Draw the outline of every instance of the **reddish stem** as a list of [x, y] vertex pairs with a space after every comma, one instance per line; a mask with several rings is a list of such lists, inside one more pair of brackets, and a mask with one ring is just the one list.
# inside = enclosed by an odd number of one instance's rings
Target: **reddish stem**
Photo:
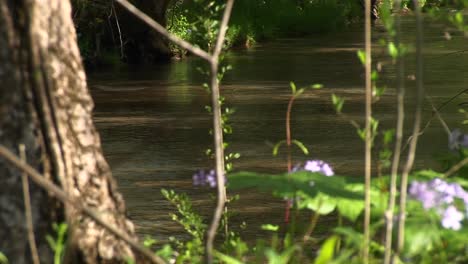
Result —
[[[292, 95], [289, 101], [287, 110], [286, 115], [286, 134], [287, 154], [287, 166], [288, 172], [289, 174], [292, 170], [292, 166], [291, 149], [291, 134], [290, 123], [291, 117], [290, 119], [292, 108], [293, 103], [296, 96]], [[288, 225], [289, 221], [291, 202], [290, 200], [287, 200], [286, 204], [285, 213], [285, 223]]]

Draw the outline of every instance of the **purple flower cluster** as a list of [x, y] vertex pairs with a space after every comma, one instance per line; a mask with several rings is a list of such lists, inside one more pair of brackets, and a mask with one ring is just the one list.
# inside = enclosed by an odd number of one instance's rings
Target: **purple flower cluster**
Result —
[[[216, 187], [217, 186], [217, 182], [216, 173], [214, 170], [207, 171], [203, 170], [198, 170], [192, 177], [194, 186], [208, 186], [212, 188]], [[226, 177], [225, 179], [225, 184], [226, 182]]]
[[304, 170], [308, 171], [321, 173], [327, 176], [332, 176], [334, 175], [334, 171], [333, 170], [329, 164], [321, 160], [310, 160], [306, 162], [304, 166]]
[[452, 131], [449, 136], [449, 149], [452, 150], [456, 150], [460, 148], [460, 147], [467, 148], [468, 148], [468, 134], [466, 134], [462, 133], [460, 129], [456, 129]]
[[423, 207], [426, 209], [435, 209], [442, 216], [442, 226], [447, 229], [459, 230], [461, 227], [461, 222], [464, 218], [464, 214], [455, 207], [455, 199], [461, 199], [464, 203], [467, 216], [468, 216], [468, 194], [458, 183], [449, 183], [437, 178], [428, 182], [420, 182], [416, 181], [412, 182], [409, 191], [410, 196], [422, 202]]

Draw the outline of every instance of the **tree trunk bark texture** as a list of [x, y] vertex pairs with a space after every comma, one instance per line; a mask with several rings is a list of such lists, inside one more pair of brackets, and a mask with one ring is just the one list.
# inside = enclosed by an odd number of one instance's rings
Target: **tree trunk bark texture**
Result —
[[[76, 35], [71, 16], [71, 8], [68, 0], [0, 0], [0, 143], [18, 154], [18, 144], [25, 144], [27, 152], [27, 162], [46, 177], [62, 187], [69, 196], [94, 209], [109, 223], [115, 225], [131, 237], [135, 237], [133, 224], [125, 217], [125, 206], [122, 196], [118, 193], [109, 167], [102, 154], [100, 139], [92, 120], [93, 103], [87, 88], [86, 79], [76, 41]], [[123, 263], [126, 257], [136, 256], [127, 244], [118, 240], [108, 232], [67, 204], [61, 204], [31, 182], [30, 192], [32, 198], [33, 224], [42, 263], [52, 263], [52, 253], [45, 239], [46, 234], [53, 234], [51, 223], [66, 221], [69, 226], [67, 245], [64, 263]], [[20, 171], [0, 159], [0, 249], [9, 259], [11, 263], [31, 263], [24, 212]]]

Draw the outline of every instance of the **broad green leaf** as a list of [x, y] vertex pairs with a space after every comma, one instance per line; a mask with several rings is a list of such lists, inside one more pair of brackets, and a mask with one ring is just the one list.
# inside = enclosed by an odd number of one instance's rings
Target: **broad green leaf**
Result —
[[331, 262], [333, 258], [336, 242], [338, 241], [339, 237], [335, 235], [333, 235], [326, 240], [322, 246], [319, 251], [319, 255], [317, 257], [314, 262], [314, 264], [327, 264]]
[[334, 211], [337, 205], [337, 200], [329, 196], [320, 193], [315, 197], [309, 197], [305, 196], [305, 197], [301, 196], [299, 192], [299, 197], [303, 198], [302, 199], [299, 203], [299, 208], [301, 208], [305, 207], [312, 210], [317, 213], [321, 215], [327, 215]]
[[297, 140], [292, 140], [291, 142], [295, 144], [298, 148], [300, 148], [305, 155], [309, 154], [309, 152], [307, 148], [303, 143]]
[[360, 200], [340, 199], [338, 199], [337, 203], [337, 207], [340, 214], [348, 219], [353, 222], [357, 219], [364, 209], [364, 201]]

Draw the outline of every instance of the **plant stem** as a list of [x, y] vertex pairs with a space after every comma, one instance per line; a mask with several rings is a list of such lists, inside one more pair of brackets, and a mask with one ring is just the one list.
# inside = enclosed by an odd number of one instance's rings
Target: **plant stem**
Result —
[[[287, 156], [287, 171], [290, 172], [292, 171], [292, 166], [291, 147], [292, 138], [291, 135], [291, 130], [290, 125], [292, 108], [295, 97], [296, 96], [292, 95], [288, 103], [288, 105], [286, 115], [286, 134]], [[285, 224], [289, 223], [290, 214], [291, 202], [289, 199], [286, 201], [285, 216]]]
[[408, 175], [412, 167], [414, 162], [417, 143], [420, 129], [422, 105], [424, 95], [423, 78], [423, 60], [422, 56], [423, 28], [423, 19], [421, 13], [421, 8], [418, 0], [413, 0], [416, 19], [416, 73], [417, 99], [415, 117], [412, 139], [409, 148], [408, 156], [406, 165], [403, 171], [400, 190], [400, 206], [398, 230], [398, 239], [397, 256], [402, 253], [404, 246], [405, 225], [406, 211], [406, 203], [408, 179]]
[[[386, 220], [385, 249], [384, 264], [390, 264], [391, 260], [392, 252], [393, 224], [397, 189], [397, 181], [400, 158], [401, 154], [404, 120], [404, 95], [405, 91], [404, 82], [404, 62], [403, 57], [399, 53], [397, 68], [397, 79], [398, 83], [397, 88], [397, 118], [394, 153], [393, 158], [391, 171], [390, 188], [388, 208], [385, 214]], [[395, 43], [397, 47], [400, 47], [401, 22], [399, 13], [401, 6], [401, 0], [395, 0], [394, 4], [396, 12], [395, 24], [396, 28]]]
[[365, 118], [366, 122], [365, 133], [366, 137], [365, 138], [365, 204], [364, 227], [364, 237], [363, 256], [364, 264], [368, 264], [369, 260], [370, 227], [370, 215], [371, 211], [370, 200], [371, 172], [371, 157], [372, 137], [371, 133], [372, 101], [371, 63], [371, 0], [365, 0], [365, 51], [366, 55], [365, 66]]

